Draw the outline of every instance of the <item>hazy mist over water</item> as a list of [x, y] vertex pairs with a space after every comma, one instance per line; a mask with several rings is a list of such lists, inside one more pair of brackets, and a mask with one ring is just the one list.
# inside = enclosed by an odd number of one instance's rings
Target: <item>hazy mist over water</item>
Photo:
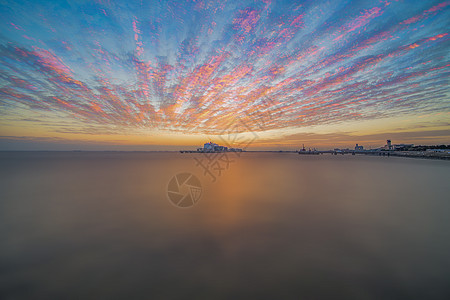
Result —
[[[323, 299], [450, 299], [450, 207], [449, 194], [450, 162], [445, 161], [384, 157], [280, 154], [274, 153], [241, 153], [213, 183], [195, 163], [201, 154], [94, 152], [0, 152], [0, 294], [2, 299]], [[203, 189], [202, 197], [194, 207], [180, 209], [171, 204], [167, 197], [167, 184], [174, 175], [190, 171], [200, 179]]]

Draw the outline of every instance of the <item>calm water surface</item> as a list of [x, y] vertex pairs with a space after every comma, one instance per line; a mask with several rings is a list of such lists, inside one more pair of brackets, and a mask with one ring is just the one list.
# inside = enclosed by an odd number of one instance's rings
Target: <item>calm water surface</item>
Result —
[[[0, 160], [0, 299], [450, 299], [450, 185], [450, 162], [389, 157], [339, 156], [300, 156], [295, 154], [243, 153], [213, 182], [195, 162], [196, 154], [161, 153], [65, 152], [1, 152]], [[202, 197], [196, 205], [187, 209], [177, 208], [169, 202], [166, 193], [168, 183], [172, 176], [182, 172], [192, 172], [200, 179], [203, 189]]]

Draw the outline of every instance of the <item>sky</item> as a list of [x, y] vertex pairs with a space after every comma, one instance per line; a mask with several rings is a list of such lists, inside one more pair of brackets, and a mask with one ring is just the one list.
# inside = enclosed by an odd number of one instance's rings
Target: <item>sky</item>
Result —
[[297, 149], [303, 144], [315, 148], [354, 147], [355, 142], [370, 147], [383, 146], [389, 138], [393, 143], [450, 144], [450, 1], [273, 1], [269, 0], [249, 1], [133, 1], [93, 0], [85, 1], [8, 1], [0, 0], [0, 150], [157, 150], [194, 149], [210, 139], [218, 143], [226, 136], [229, 144], [238, 145], [244, 141], [253, 149]]

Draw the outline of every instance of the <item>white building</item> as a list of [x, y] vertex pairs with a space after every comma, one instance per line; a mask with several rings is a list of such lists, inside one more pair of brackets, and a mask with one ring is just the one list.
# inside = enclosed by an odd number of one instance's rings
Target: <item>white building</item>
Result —
[[209, 142], [204, 144], [203, 148], [199, 148], [198, 147], [197, 152], [242, 152], [242, 149], [236, 148], [229, 148], [225, 146], [222, 146], [212, 142]]
[[218, 144], [211, 142], [207, 143], [205, 143], [203, 149], [206, 152], [214, 151], [215, 149], [215, 147], [219, 146]]

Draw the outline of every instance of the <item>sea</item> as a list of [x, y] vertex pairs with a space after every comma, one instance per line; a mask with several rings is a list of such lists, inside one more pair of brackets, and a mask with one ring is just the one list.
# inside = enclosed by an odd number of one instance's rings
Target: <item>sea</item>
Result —
[[210, 154], [167, 152], [0, 152], [0, 299], [450, 299], [450, 161], [410, 158], [355, 155], [300, 155], [293, 153], [274, 153], [254, 152]]

